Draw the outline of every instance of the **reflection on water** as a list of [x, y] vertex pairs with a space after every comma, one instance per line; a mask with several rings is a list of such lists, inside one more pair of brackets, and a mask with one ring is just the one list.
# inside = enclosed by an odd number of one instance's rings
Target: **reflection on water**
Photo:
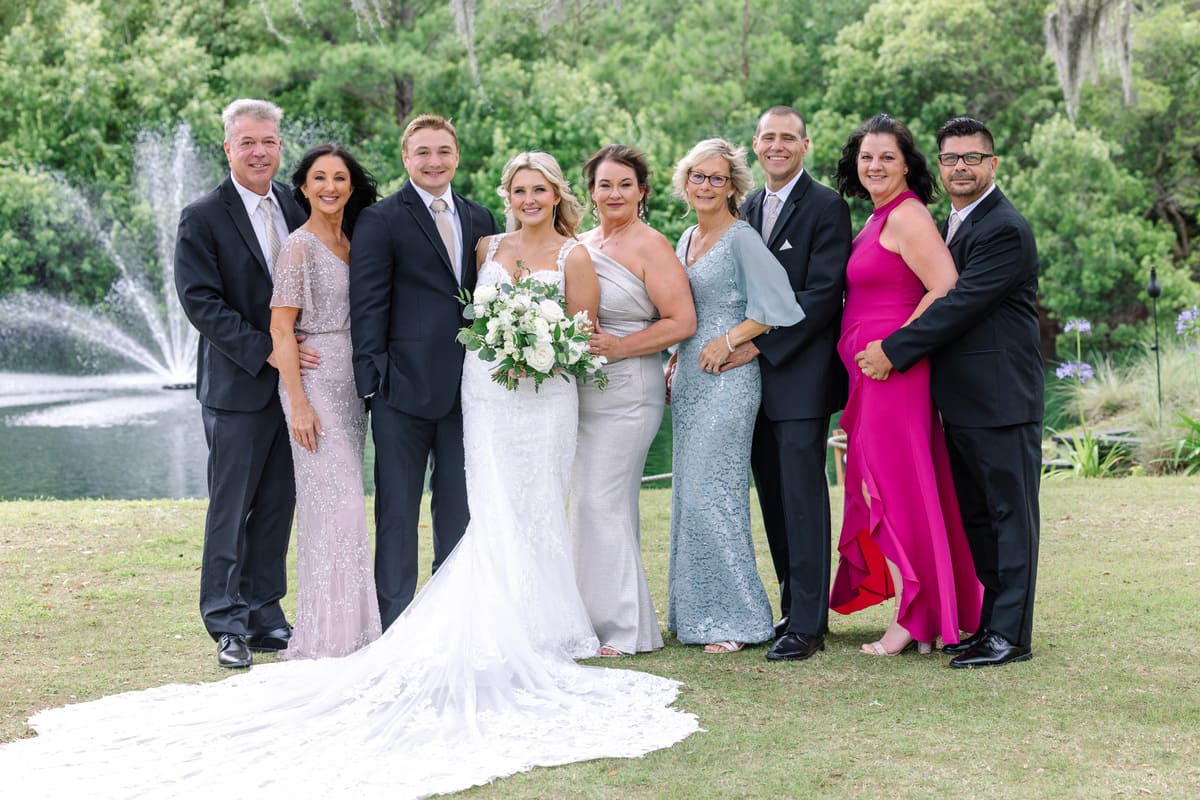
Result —
[[[193, 390], [163, 390], [161, 379], [146, 375], [88, 376], [55, 376], [0, 372], [0, 500], [43, 498], [71, 499], [82, 498], [140, 499], [207, 497], [207, 452], [199, 406]], [[671, 472], [670, 419], [669, 409], [647, 459], [645, 475]], [[373, 493], [373, 445], [368, 434], [364, 473], [365, 491]], [[655, 482], [646, 486], [670, 486], [669, 480]]]
[[206, 497], [206, 448], [198, 405], [192, 391], [163, 391], [161, 379], [144, 375], [79, 377], [0, 373], [0, 499], [105, 497], [125, 499]]

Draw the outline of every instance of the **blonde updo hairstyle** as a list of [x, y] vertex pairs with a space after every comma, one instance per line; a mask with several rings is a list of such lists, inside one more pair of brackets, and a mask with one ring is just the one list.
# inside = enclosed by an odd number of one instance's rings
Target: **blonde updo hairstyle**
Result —
[[718, 156], [726, 160], [729, 166], [731, 179], [730, 184], [735, 192], [728, 198], [729, 209], [734, 218], [739, 217], [739, 210], [741, 203], [754, 186], [752, 173], [747, 161], [747, 150], [719, 137], [704, 140], [695, 145], [676, 165], [673, 175], [672, 183], [674, 194], [686, 203], [688, 202], [686, 190], [689, 172], [699, 163]]
[[522, 226], [513, 213], [509, 197], [511, 184], [516, 173], [523, 169], [535, 170], [541, 174], [557, 193], [559, 200], [555, 207], [554, 220], [554, 227], [557, 232], [569, 238], [574, 237], [584, 209], [575, 196], [558, 163], [550, 154], [538, 150], [517, 154], [505, 166], [497, 193], [503, 198], [506, 221], [506, 230], [511, 231], [517, 230]]

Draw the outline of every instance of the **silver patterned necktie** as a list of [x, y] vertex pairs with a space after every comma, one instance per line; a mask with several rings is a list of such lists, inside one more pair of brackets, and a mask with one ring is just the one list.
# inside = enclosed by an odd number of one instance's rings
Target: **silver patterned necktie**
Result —
[[447, 212], [447, 203], [441, 198], [436, 198], [429, 204], [437, 228], [451, 262], [456, 279], [459, 279], [459, 265], [456, 256], [455, 235], [452, 223]]
[[945, 241], [948, 246], [951, 243], [962, 222], [962, 218], [957, 211], [952, 211], [948, 221], [947, 229]]
[[263, 213], [265, 221], [265, 229], [268, 251], [268, 268], [273, 276], [280, 247], [280, 241], [274, 213], [274, 205], [271, 195], [269, 194], [260, 200], [258, 207]]
[[769, 242], [771, 233], [777, 220], [781, 204], [778, 194], [768, 193], [766, 200], [766, 209], [762, 229], [762, 236], [764, 243]]

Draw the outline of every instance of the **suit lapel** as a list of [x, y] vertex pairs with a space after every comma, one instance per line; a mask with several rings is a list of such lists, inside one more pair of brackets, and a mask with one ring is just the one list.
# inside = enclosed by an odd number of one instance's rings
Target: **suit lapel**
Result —
[[410, 182], [404, 185], [402, 197], [410, 213], [426, 237], [434, 251], [440, 258], [443, 264], [453, 279], [454, 275], [449, 256], [438, 232], [430, 211], [425, 205], [422, 199]]
[[[991, 210], [997, 206], [1004, 197], [997, 187], [963, 220], [951, 241], [948, 245], [953, 253], [965, 239], [976, 223], [981, 222]], [[947, 221], [940, 226], [940, 231], [944, 240], [948, 227], [948, 217]]]
[[295, 200], [288, 186], [277, 182], [273, 182], [274, 194], [275, 199], [284, 216], [286, 226], [291, 233], [306, 222], [303, 210]]
[[460, 225], [462, 244], [462, 252], [460, 256], [460, 273], [462, 277], [461, 285], [468, 287], [473, 287], [476, 281], [476, 268], [473, 244], [478, 238], [473, 229], [473, 224], [470, 212], [465, 200], [456, 193], [452, 193]]
[[788, 225], [793, 214], [798, 213], [798, 209], [813, 181], [806, 170], [800, 177], [790, 193], [786, 202], [780, 211], [772, 231], [770, 239], [767, 243], [769, 249], [774, 250], [776, 244], [782, 236], [785, 240], [784, 232]]
[[746, 203], [745, 221], [749, 224], [757, 231], [761, 233], [761, 229], [764, 203], [766, 194], [765, 190], [760, 190], [752, 195]]
[[232, 177], [228, 177], [221, 185], [221, 195], [224, 203], [234, 225], [249, 251], [255, 258], [266, 276], [270, 279], [270, 273], [265, 256], [262, 250], [243, 202], [233, 182]]

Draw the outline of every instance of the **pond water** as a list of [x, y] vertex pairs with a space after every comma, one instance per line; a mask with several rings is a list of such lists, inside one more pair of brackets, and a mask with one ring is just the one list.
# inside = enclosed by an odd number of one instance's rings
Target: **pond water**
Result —
[[[199, 406], [193, 390], [163, 390], [162, 379], [147, 375], [86, 376], [69, 377], [0, 371], [0, 500], [44, 498], [66, 499], [85, 498], [137, 499], [207, 497], [206, 467], [207, 453]], [[646, 475], [670, 472], [670, 426], [669, 413], [647, 460]], [[368, 436], [364, 477], [367, 493], [373, 492], [373, 450]]]

